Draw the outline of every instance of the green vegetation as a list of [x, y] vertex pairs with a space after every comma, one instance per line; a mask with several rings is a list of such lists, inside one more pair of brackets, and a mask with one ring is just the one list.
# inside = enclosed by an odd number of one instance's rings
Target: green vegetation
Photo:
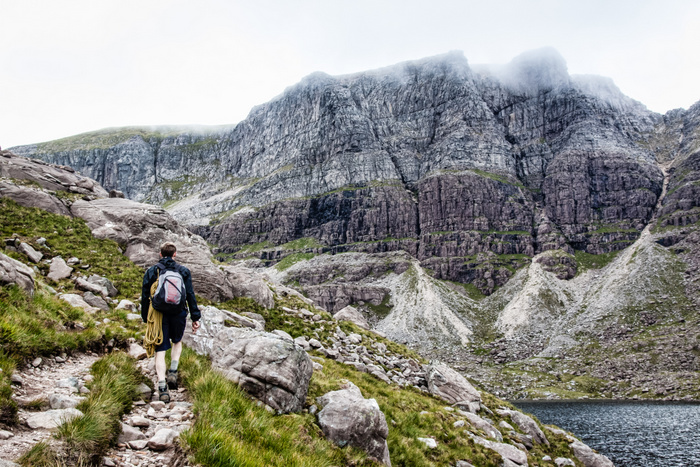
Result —
[[269, 248], [273, 248], [275, 246], [271, 242], [267, 241], [257, 243], [243, 246], [237, 253], [242, 253], [240, 254], [249, 253], [255, 253]]
[[52, 141], [41, 143], [37, 145], [37, 153], [51, 153], [75, 150], [83, 150], [106, 149], [125, 142], [134, 137], [139, 137], [145, 141], [161, 141], [165, 136], [178, 134], [180, 131], [173, 130], [153, 131], [145, 128], [131, 127], [126, 127], [122, 128], [109, 128], [93, 132], [85, 133]]
[[526, 188], [521, 182], [517, 181], [513, 181], [506, 176], [498, 174], [477, 169], [470, 169], [470, 171], [480, 176], [502, 183], [512, 185], [524, 190]]
[[287, 250], [296, 250], [315, 249], [324, 247], [324, 245], [314, 238], [308, 237], [304, 237], [286, 243], [279, 246], [279, 248]]
[[91, 370], [94, 379], [89, 385], [91, 391], [86, 400], [80, 403], [77, 408], [83, 415], [61, 425], [54, 436], [59, 443], [38, 443], [19, 460], [22, 465], [39, 466], [86, 466], [99, 465], [102, 457], [108, 448], [116, 439], [121, 431], [121, 416], [131, 409], [132, 401], [136, 398], [138, 384], [146, 381], [132, 358], [122, 352], [116, 352], [103, 358], [94, 364]]
[[576, 260], [578, 273], [584, 272], [585, 270], [592, 269], [600, 269], [606, 266], [615, 259], [621, 250], [615, 251], [608, 253], [598, 255], [587, 253], [582, 250], [576, 250], [574, 256]]
[[295, 253], [285, 257], [275, 265], [275, 268], [280, 271], [284, 271], [300, 261], [306, 261], [311, 259], [316, 256], [314, 253]]
[[389, 304], [391, 297], [388, 293], [384, 295], [381, 303], [379, 305], [375, 305], [369, 302], [366, 303], [365, 306], [370, 309], [373, 313], [375, 315], [381, 319], [389, 315], [393, 307]]

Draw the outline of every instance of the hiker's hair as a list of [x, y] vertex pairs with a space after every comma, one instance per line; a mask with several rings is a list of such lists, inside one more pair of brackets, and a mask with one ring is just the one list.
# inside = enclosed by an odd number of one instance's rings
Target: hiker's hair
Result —
[[175, 244], [171, 242], [166, 242], [161, 245], [160, 249], [160, 253], [162, 257], [171, 257], [175, 254], [177, 249], [176, 248]]

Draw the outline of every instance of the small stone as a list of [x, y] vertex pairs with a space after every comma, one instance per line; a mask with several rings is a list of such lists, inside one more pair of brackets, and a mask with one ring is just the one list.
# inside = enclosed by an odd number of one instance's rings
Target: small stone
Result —
[[38, 367], [40, 366], [42, 362], [42, 358], [40, 357], [36, 357], [32, 362], [32, 366], [34, 367]]
[[473, 464], [470, 463], [462, 460], [458, 460], [460, 461], [457, 461], [455, 467], [474, 467]]
[[463, 420], [459, 420], [455, 422], [454, 421], [453, 426], [456, 428], [463, 427], [465, 425], [465, 421]]
[[80, 384], [79, 379], [76, 377], [70, 377], [60, 380], [56, 383], [56, 387], [63, 388], [73, 388], [78, 389]]
[[157, 411], [159, 411], [165, 408], [165, 402], [161, 401], [154, 401], [150, 403], [151, 407], [152, 408]]
[[119, 303], [116, 308], [117, 310], [124, 309], [133, 311], [137, 311], [137, 308], [135, 304], [128, 300], [124, 299], [119, 302]]
[[576, 466], [573, 460], [569, 458], [568, 458], [559, 457], [554, 460], [554, 462], [558, 467], [572, 466]]
[[139, 440], [145, 440], [146, 438], [145, 434], [140, 431], [139, 429], [123, 423], [121, 425], [122, 431], [118, 439], [118, 443], [128, 443], [132, 441]]
[[91, 392], [90, 389], [84, 386], [81, 386], [79, 390], [79, 393], [83, 394], [87, 394]]
[[116, 465], [114, 461], [111, 458], [107, 457], [103, 457], [102, 465], [106, 466], [107, 467], [116, 467]]
[[43, 257], [42, 253], [37, 251], [32, 247], [26, 243], [20, 243], [19, 251], [26, 255], [33, 263], [39, 263]]
[[149, 441], [144, 439], [142, 440], [134, 440], [127, 443], [130, 448], [134, 450], [144, 450], [147, 446]]
[[56, 363], [65, 363], [65, 358], [58, 356], [56, 357], [55, 358]]
[[153, 450], [160, 451], [165, 450], [172, 447], [174, 441], [178, 434], [177, 432], [171, 429], [166, 428], [162, 428], [155, 433], [155, 434], [148, 442], [148, 447]]
[[84, 414], [75, 408], [67, 408], [69, 409], [50, 410], [42, 412], [39, 412], [28, 417], [26, 422], [29, 427], [33, 429], [53, 429], [65, 422]]
[[552, 460], [552, 459], [549, 455], [545, 455], [542, 459], [542, 461], [547, 462], [553, 461]]
[[135, 321], [138, 320], [142, 320], [142, 318], [140, 314], [128, 313], [126, 317], [127, 320], [131, 320]]
[[14, 435], [12, 432], [3, 430], [0, 430], [0, 440], [6, 440], [14, 436]]
[[23, 384], [23, 380], [21, 376], [19, 374], [15, 373], [13, 373], [10, 378], [12, 384], [21, 385]]
[[433, 449], [437, 448], [437, 443], [434, 439], [430, 438], [418, 438], [417, 437], [418, 441], [425, 443], [428, 448]]
[[137, 416], [132, 417], [130, 423], [132, 426], [137, 427], [143, 427], [147, 428], [151, 426], [151, 421], [144, 417], [136, 415]]
[[322, 343], [318, 340], [313, 338], [308, 341], [310, 346], [313, 348], [318, 349], [323, 347]]
[[141, 360], [146, 358], [147, 356], [147, 352], [143, 347], [136, 343], [132, 343], [129, 348], [129, 350], [128, 355], [137, 360]]
[[60, 394], [51, 394], [49, 397], [49, 404], [52, 409], [56, 409], [75, 408], [84, 398], [72, 397]]
[[88, 375], [87, 375], [82, 379], [86, 382], [90, 382], [94, 380], [94, 376], [90, 374]]
[[137, 389], [138, 394], [139, 394], [143, 396], [150, 397], [152, 393], [152, 389], [147, 385], [144, 383], [140, 383]]

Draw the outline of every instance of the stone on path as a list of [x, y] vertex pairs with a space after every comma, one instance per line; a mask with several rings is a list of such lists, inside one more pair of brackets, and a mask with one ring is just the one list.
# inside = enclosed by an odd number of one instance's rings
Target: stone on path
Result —
[[82, 412], [74, 408], [68, 408], [66, 409], [54, 409], [43, 412], [35, 413], [28, 417], [27, 424], [31, 429], [53, 429], [61, 425], [61, 424], [83, 415]]
[[160, 451], [165, 450], [173, 446], [174, 441], [178, 434], [177, 432], [171, 429], [167, 428], [162, 428], [158, 430], [152, 438], [148, 440], [148, 447], [153, 450]]
[[65, 395], [59, 394], [51, 394], [48, 399], [49, 399], [49, 406], [53, 409], [59, 409], [74, 408], [84, 399], [81, 397], [73, 397]]
[[134, 343], [130, 344], [128, 355], [137, 360], [145, 359], [147, 356], [147, 352], [143, 347], [136, 343]]
[[4, 430], [0, 430], [0, 440], [6, 440], [14, 436], [14, 435], [12, 432]]
[[144, 440], [147, 438], [146, 435], [137, 428], [131, 426], [121, 422], [122, 431], [118, 438], [118, 443], [123, 443], [125, 444], [137, 440]]

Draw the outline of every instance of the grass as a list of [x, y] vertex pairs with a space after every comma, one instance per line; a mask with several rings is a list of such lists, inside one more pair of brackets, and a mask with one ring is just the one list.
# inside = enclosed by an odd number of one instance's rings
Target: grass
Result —
[[314, 253], [295, 253], [285, 257], [275, 265], [275, 268], [280, 271], [284, 271], [300, 261], [306, 261], [311, 259], [316, 256]]
[[95, 379], [89, 384], [91, 391], [86, 399], [78, 405], [77, 409], [81, 411], [83, 415], [61, 425], [54, 436], [58, 442], [37, 444], [19, 460], [20, 464], [27, 466], [89, 466], [100, 465], [101, 459], [109, 448], [116, 440], [121, 431], [120, 417], [131, 409], [132, 402], [137, 395], [137, 386], [146, 380], [137, 367], [134, 359], [122, 352], [116, 352], [102, 358], [93, 365], [91, 372]]
[[314, 238], [308, 237], [304, 237], [286, 243], [279, 246], [279, 248], [287, 250], [299, 250], [312, 249], [323, 248], [324, 245]]
[[615, 251], [608, 253], [598, 255], [587, 253], [581, 250], [576, 250], [574, 255], [577, 265], [577, 269], [579, 273], [589, 269], [600, 269], [606, 266], [615, 259], [615, 258], [622, 250]]

